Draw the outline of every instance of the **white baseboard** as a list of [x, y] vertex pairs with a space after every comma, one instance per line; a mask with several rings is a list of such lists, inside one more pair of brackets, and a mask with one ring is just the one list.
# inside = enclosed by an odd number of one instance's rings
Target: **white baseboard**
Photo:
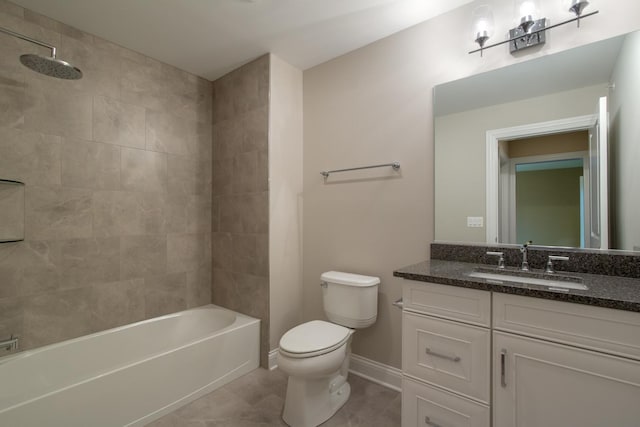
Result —
[[277, 367], [277, 360], [278, 348], [275, 349], [270, 351], [269, 350], [268, 359], [268, 368], [271, 372], [271, 370], [275, 370]]
[[[401, 392], [402, 372], [400, 369], [380, 363], [355, 354], [351, 354], [349, 373], [356, 375], [396, 391]], [[269, 370], [273, 370], [277, 368], [277, 359], [278, 349], [274, 349], [269, 352], [268, 361]]]
[[396, 391], [401, 392], [402, 372], [400, 369], [371, 360], [352, 353], [350, 363], [350, 372], [354, 374], [376, 383]]

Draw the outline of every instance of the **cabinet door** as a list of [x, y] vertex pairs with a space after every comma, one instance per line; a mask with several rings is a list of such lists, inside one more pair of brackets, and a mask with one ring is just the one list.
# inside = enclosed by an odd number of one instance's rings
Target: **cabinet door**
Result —
[[498, 332], [494, 332], [494, 427], [539, 427], [562, 426], [599, 427], [636, 427], [640, 425], [640, 362], [568, 346]]
[[490, 412], [489, 407], [419, 382], [404, 377], [402, 385], [402, 427], [490, 427]]
[[490, 330], [445, 320], [404, 312], [403, 317], [403, 372], [414, 377], [488, 404], [490, 396]]

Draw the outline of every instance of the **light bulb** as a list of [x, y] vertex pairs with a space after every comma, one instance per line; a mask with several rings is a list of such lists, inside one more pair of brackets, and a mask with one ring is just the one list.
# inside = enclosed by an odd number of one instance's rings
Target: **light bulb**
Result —
[[494, 23], [492, 11], [488, 5], [481, 5], [474, 10], [473, 15], [473, 35], [475, 42], [479, 44], [481, 48], [482, 48], [488, 39], [493, 35]]

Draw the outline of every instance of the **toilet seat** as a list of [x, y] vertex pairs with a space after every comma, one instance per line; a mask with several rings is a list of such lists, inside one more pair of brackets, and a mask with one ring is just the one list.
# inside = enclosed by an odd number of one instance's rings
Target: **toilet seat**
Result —
[[285, 333], [281, 339], [279, 345], [281, 354], [288, 357], [295, 358], [307, 358], [321, 355], [332, 351], [342, 346], [350, 337], [353, 332], [351, 329], [342, 326], [327, 322], [318, 320], [314, 320], [297, 326]]

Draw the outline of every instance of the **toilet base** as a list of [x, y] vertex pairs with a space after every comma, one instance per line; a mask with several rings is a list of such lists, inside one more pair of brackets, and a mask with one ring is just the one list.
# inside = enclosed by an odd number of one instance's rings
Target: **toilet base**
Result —
[[288, 382], [285, 404], [282, 418], [290, 427], [316, 427], [331, 418], [347, 401], [350, 395], [351, 388], [345, 376], [339, 374], [335, 376], [315, 379], [302, 379], [290, 376]]

